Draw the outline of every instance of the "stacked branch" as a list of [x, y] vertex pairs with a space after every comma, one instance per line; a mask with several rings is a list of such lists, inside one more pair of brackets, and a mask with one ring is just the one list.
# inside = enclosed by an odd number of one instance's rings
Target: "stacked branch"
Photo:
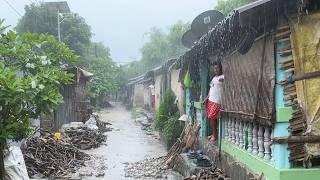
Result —
[[64, 132], [69, 140], [70, 144], [74, 145], [75, 146], [80, 149], [85, 150], [99, 147], [99, 145], [106, 141], [107, 136], [97, 130], [94, 130], [83, 126], [76, 129], [66, 129]]
[[230, 180], [230, 178], [225, 176], [223, 172], [220, 169], [216, 168], [212, 168], [208, 169], [202, 169], [197, 175], [193, 175], [184, 179], [185, 180]]
[[165, 155], [164, 163], [167, 167], [171, 167], [173, 163], [175, 158], [181, 153], [191, 148], [197, 140], [198, 139], [198, 135], [200, 128], [200, 126], [198, 126], [192, 123], [188, 123], [190, 124], [186, 125], [180, 136], [177, 140], [175, 144], [170, 148], [166, 156]]
[[25, 162], [27, 167], [28, 173], [30, 177], [37, 175], [48, 177], [58, 177], [64, 176], [70, 173], [74, 173], [80, 167], [86, 165], [83, 163], [91, 157], [85, 153], [80, 151], [72, 145], [66, 142], [62, 141], [58, 141], [52, 138], [54, 135], [47, 135], [41, 138], [31, 138], [26, 142], [27, 146], [23, 151]]

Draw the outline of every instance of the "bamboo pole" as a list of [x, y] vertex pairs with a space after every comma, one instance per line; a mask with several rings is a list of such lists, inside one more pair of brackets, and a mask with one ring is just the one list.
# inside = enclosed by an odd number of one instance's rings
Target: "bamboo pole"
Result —
[[280, 137], [276, 137], [272, 139], [272, 143], [274, 144], [278, 144], [295, 143], [320, 143], [320, 135], [316, 136], [294, 136]]

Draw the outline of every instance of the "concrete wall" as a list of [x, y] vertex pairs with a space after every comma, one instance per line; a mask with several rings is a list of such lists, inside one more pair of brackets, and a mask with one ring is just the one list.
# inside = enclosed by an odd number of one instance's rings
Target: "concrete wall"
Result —
[[151, 106], [151, 91], [149, 87], [149, 85], [150, 84], [146, 83], [142, 86], [144, 86], [143, 95], [144, 93], [144, 106], [152, 107]]
[[159, 75], [155, 77], [155, 109], [156, 111], [159, 107], [161, 99], [162, 94], [161, 90], [162, 80], [162, 75]]
[[143, 107], [144, 105], [144, 88], [143, 84], [135, 84], [134, 87], [133, 102], [133, 106], [139, 107]]
[[178, 82], [179, 80], [179, 75], [180, 69], [176, 70], [172, 70], [170, 76], [171, 74], [171, 80], [170, 85], [173, 92], [174, 92], [178, 99], [178, 106], [180, 114], [185, 114], [185, 107], [184, 109], [185, 100], [184, 91], [180, 82]]

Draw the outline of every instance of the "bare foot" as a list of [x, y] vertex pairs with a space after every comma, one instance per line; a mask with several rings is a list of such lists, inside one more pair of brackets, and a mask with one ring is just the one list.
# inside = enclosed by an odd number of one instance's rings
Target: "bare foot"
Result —
[[209, 141], [214, 142], [217, 140], [214, 136], [211, 136], [210, 140], [209, 138]]

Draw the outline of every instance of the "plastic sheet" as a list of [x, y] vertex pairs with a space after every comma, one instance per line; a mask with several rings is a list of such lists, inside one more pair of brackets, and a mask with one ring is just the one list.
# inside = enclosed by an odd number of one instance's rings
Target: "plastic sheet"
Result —
[[11, 146], [9, 149], [8, 153], [5, 157], [4, 159], [5, 171], [5, 180], [29, 180], [29, 178], [24, 160], [23, 154], [22, 153], [19, 147], [15, 146]]
[[[292, 33], [292, 38], [293, 50], [295, 69], [295, 74], [298, 75], [310, 72], [319, 71], [320, 69], [320, 13], [316, 13], [310, 15], [299, 17], [299, 19], [295, 19], [290, 21], [290, 26]], [[307, 128], [306, 133], [313, 135], [320, 135], [320, 77], [305, 80], [297, 81], [296, 84], [298, 101], [302, 107], [306, 115], [307, 124]], [[306, 144], [306, 149], [309, 156], [320, 156], [320, 144]]]

